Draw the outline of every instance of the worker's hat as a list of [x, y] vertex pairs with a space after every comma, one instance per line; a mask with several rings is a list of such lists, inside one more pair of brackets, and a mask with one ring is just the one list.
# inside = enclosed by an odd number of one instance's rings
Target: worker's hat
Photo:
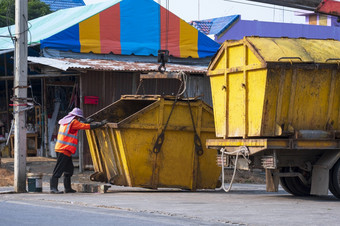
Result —
[[78, 116], [79, 117], [84, 118], [83, 113], [83, 111], [79, 108], [74, 108], [69, 114], [74, 116]]
[[74, 108], [71, 112], [67, 113], [69, 114], [64, 117], [65, 118], [60, 119], [58, 123], [62, 125], [70, 123], [76, 116], [83, 118], [84, 118], [83, 113], [83, 111], [79, 108]]

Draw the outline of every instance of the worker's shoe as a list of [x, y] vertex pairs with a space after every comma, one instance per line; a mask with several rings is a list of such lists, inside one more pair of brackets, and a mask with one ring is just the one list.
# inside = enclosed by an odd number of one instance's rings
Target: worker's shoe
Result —
[[61, 194], [62, 192], [58, 190], [58, 178], [52, 177], [51, 176], [50, 183], [50, 193], [53, 194]]
[[67, 193], [76, 193], [76, 190], [75, 190], [71, 188], [72, 189], [65, 189], [64, 192]]
[[67, 193], [76, 193], [76, 190], [75, 190], [71, 188], [71, 177], [64, 177], [64, 188], [65, 188], [64, 192]]

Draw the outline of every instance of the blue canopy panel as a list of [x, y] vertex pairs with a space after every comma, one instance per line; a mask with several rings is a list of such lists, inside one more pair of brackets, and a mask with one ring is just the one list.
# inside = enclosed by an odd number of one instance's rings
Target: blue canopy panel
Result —
[[80, 52], [79, 31], [79, 24], [77, 24], [61, 32], [54, 35], [47, 39], [42, 40], [41, 43], [41, 48], [46, 48], [46, 47], [60, 50], [65, 51]]

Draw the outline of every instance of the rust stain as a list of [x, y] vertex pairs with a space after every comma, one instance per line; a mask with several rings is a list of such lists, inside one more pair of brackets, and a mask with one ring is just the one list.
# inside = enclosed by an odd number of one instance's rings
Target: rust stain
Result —
[[[34, 57], [30, 57], [29, 61], [40, 64], [49, 65], [58, 68], [58, 66], [64, 68], [62, 69], [68, 68], [65, 70], [72, 69], [94, 70], [111, 71], [130, 71], [153, 72], [158, 72], [159, 63], [148, 63], [128, 61], [107, 60], [95, 59], [83, 59], [61, 58], [54, 58]], [[198, 66], [177, 64], [173, 64], [167, 63], [166, 68], [167, 72], [181, 72], [179, 71], [201, 74], [205, 74], [207, 71], [207, 67], [203, 66]]]

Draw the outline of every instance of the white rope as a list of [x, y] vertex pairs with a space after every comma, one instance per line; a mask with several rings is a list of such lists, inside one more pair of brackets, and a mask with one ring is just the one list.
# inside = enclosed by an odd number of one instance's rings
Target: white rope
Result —
[[34, 103], [30, 102], [27, 102], [27, 107], [19, 109], [18, 111], [13, 111], [12, 115], [13, 113], [13, 115], [16, 114], [21, 113], [19, 112], [27, 111], [34, 108]]
[[[250, 164], [250, 160], [248, 159], [249, 155], [249, 151], [247, 147], [246, 146], [242, 146], [241, 148], [235, 151], [231, 152], [226, 152], [224, 147], [220, 149], [221, 155], [221, 163], [222, 167], [221, 168], [222, 180], [221, 187], [216, 189], [217, 190], [222, 190], [222, 188], [225, 192], [229, 192], [231, 190], [233, 182], [235, 178], [237, 168], [237, 164], [239, 155], [240, 153]], [[232, 155], [236, 154], [236, 158], [235, 160], [233, 174], [228, 188], [225, 187], [225, 183], [224, 182], [225, 178], [224, 165], [224, 154], [231, 155]]]
[[181, 71], [178, 73], [182, 76], [183, 88], [182, 92], [178, 94], [178, 97], [182, 96], [186, 90], [187, 86], [186, 88], [187, 84], [187, 75], [182, 71]]

